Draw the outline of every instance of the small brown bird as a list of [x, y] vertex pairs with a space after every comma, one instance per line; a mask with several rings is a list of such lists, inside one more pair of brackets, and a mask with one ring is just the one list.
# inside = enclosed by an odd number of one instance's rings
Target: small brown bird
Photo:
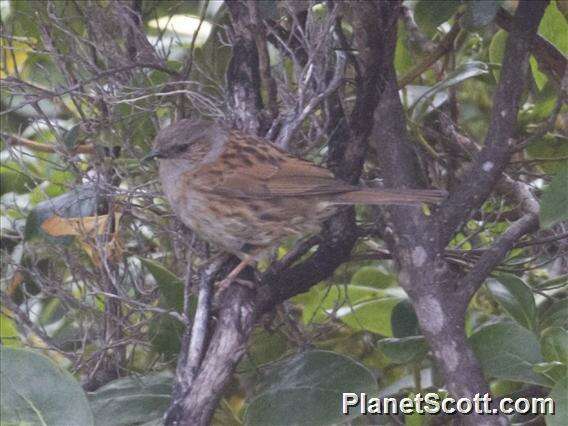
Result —
[[392, 204], [419, 205], [423, 202], [436, 203], [444, 197], [444, 192], [437, 190], [394, 190], [367, 188], [350, 185], [334, 177], [329, 170], [290, 155], [264, 139], [229, 129], [221, 124], [199, 119], [184, 119], [160, 131], [155, 140], [153, 150], [148, 157], [159, 157], [159, 173], [163, 189], [175, 213], [186, 225], [209, 241], [244, 260], [227, 277], [225, 285], [234, 279], [244, 267], [264, 254], [280, 240], [291, 235], [303, 235], [318, 232], [323, 221], [335, 213], [341, 205], [363, 204], [378, 205]]

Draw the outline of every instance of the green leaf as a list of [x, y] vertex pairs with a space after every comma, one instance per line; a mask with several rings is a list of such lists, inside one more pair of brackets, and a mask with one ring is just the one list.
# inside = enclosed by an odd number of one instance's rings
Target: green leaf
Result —
[[530, 288], [519, 278], [511, 274], [503, 274], [493, 279], [489, 279], [487, 283], [488, 288], [494, 298], [511, 317], [520, 324], [529, 330], [533, 330], [536, 322], [536, 306], [533, 294]]
[[[504, 30], [499, 30], [493, 37], [490, 44], [489, 49], [489, 54], [490, 62], [495, 65], [501, 65], [503, 60], [508, 33]], [[500, 77], [500, 70], [497, 68], [493, 68], [493, 74], [497, 82]]]
[[568, 332], [566, 329], [559, 327], [549, 327], [541, 333], [541, 343], [543, 356], [548, 361], [559, 361], [568, 364]]
[[547, 414], [545, 418], [547, 426], [565, 426], [568, 415], [568, 377], [556, 383], [556, 384], [549, 395], [549, 397], [553, 399], [555, 409], [553, 414]]
[[403, 300], [394, 307], [391, 316], [391, 326], [394, 337], [403, 337], [416, 336], [421, 334], [421, 332], [416, 314], [414, 308], [409, 300]]
[[333, 286], [325, 285], [320, 285], [314, 287], [307, 293], [294, 297], [294, 302], [303, 306], [303, 310], [302, 314], [303, 320], [306, 324], [313, 321], [318, 322], [327, 320], [331, 314], [335, 312], [339, 309], [344, 309], [348, 306], [380, 298], [385, 297], [385, 291], [366, 286], [350, 285], [337, 285]]
[[551, 2], [546, 9], [539, 25], [538, 34], [550, 41], [557, 49], [565, 55], [568, 55], [568, 37], [566, 36], [568, 33], [568, 22], [558, 8], [556, 2]]
[[148, 333], [148, 336], [154, 351], [164, 356], [168, 360], [174, 359], [180, 352], [183, 333], [185, 329], [184, 325], [179, 321], [171, 316], [163, 315], [159, 315], [150, 322]]
[[351, 280], [351, 284], [355, 285], [368, 286], [380, 289], [383, 289], [391, 286], [396, 283], [396, 279], [392, 274], [388, 274], [384, 272], [381, 268], [370, 266], [366, 266], [359, 269], [353, 276]]
[[102, 426], [116, 426], [131, 425], [161, 420], [170, 402], [173, 382], [172, 374], [167, 372], [138, 377], [134, 376], [119, 379], [111, 382], [88, 395], [92, 410], [96, 415], [95, 424]]
[[412, 115], [415, 122], [417, 121], [425, 115], [430, 104], [430, 98], [434, 97], [437, 93], [459, 84], [471, 78], [489, 73], [489, 67], [485, 63], [478, 61], [471, 61], [463, 64], [458, 67], [452, 72], [447, 75], [443, 80], [437, 83], [425, 92], [416, 102], [411, 108], [413, 111]]
[[[165, 356], [169, 359], [173, 358], [178, 354], [181, 347], [181, 339], [185, 327], [181, 322], [171, 316], [163, 315], [159, 315], [150, 323], [149, 332], [150, 340], [155, 351]], [[140, 260], [152, 275], [156, 281], [160, 292], [160, 306], [166, 309], [175, 310], [181, 314], [183, 310], [183, 302], [184, 296], [183, 292], [184, 286], [183, 282], [163, 265], [156, 261], [139, 257]], [[190, 299], [189, 309], [190, 313], [195, 312], [196, 302], [196, 298], [192, 296]]]
[[392, 337], [391, 316], [394, 308], [402, 299], [398, 297], [386, 297], [354, 304], [351, 306], [345, 306], [337, 311], [337, 318], [349, 326], [354, 330], [361, 330], [368, 331], [388, 337]]
[[9, 162], [4, 162], [0, 167], [0, 196], [10, 192], [14, 192], [18, 194], [28, 193], [35, 185], [35, 184], [32, 178], [22, 171], [20, 165], [15, 162], [11, 161]]
[[502, 0], [470, 0], [465, 4], [467, 5], [462, 22], [463, 26], [469, 30], [474, 30], [487, 25], [492, 22], [498, 10], [502, 3]]
[[280, 359], [284, 353], [288, 350], [288, 342], [286, 337], [280, 332], [272, 332], [260, 327], [256, 327], [250, 340], [247, 351], [247, 356], [242, 359], [237, 370], [245, 374], [252, 371], [256, 373], [259, 365], [270, 363]]
[[529, 59], [529, 61], [532, 73], [534, 79], [538, 89], [542, 90], [548, 81], [548, 77], [544, 73], [539, 70], [538, 63], [536, 59], [532, 54]]
[[554, 361], [550, 362], [546, 362], [537, 364], [532, 369], [537, 373], [542, 374], [548, 378], [551, 379], [552, 383], [556, 383], [568, 376], [568, 365], [565, 364], [558, 361]]
[[80, 133], [80, 124], [78, 124], [74, 126], [65, 134], [64, 140], [64, 144], [66, 148], [71, 150], [71, 149], [75, 148], [78, 143], [78, 137]]
[[[568, 168], [568, 139], [560, 135], [555, 135], [547, 134], [537, 140], [529, 145], [526, 150], [529, 155], [530, 159], [538, 159], [547, 161], [539, 163], [539, 168], [549, 174], [554, 175]], [[535, 105], [535, 111], [549, 103], [541, 101]], [[550, 116], [551, 110], [545, 112], [544, 116]], [[552, 101], [556, 100], [552, 97]]]
[[42, 224], [48, 219], [57, 216], [64, 218], [77, 218], [95, 215], [97, 211], [97, 206], [102, 204], [102, 196], [97, 194], [97, 190], [93, 187], [88, 185], [80, 185], [69, 192], [59, 196], [44, 201], [38, 204], [27, 216], [24, 234], [26, 240], [30, 240], [37, 237], [42, 237], [53, 243], [60, 244], [69, 244], [73, 237], [69, 236], [49, 236], [42, 228]]
[[94, 424], [93, 416], [86, 397], [81, 387], [69, 373], [53, 364], [47, 357], [38, 354], [29, 350], [0, 347], [0, 379], [1, 383], [0, 402], [0, 416], [3, 424], [24, 424], [52, 426], [81, 425], [89, 426]]
[[534, 372], [533, 366], [544, 361], [540, 351], [540, 345], [535, 335], [524, 327], [512, 322], [500, 322], [487, 325], [476, 331], [469, 339], [471, 345], [479, 360], [486, 375], [490, 377], [540, 385], [550, 386], [550, 381], [545, 377]]
[[560, 289], [560, 288], [568, 286], [568, 273], [560, 276], [539, 282], [532, 285], [533, 288], [540, 291], [549, 290]]
[[428, 352], [428, 346], [423, 336], [409, 336], [411, 337], [397, 338], [388, 338], [382, 339], [378, 342], [378, 346], [385, 355], [395, 363], [402, 364], [418, 361], [426, 356]]
[[558, 9], [561, 12], [564, 17], [564, 18], [568, 20], [568, 1], [564, 0], [556, 0], [556, 5]]
[[346, 422], [358, 416], [356, 411], [347, 417], [341, 413], [342, 394], [347, 391], [355, 393], [364, 392], [373, 395], [377, 394], [378, 388], [376, 381], [372, 374], [366, 367], [350, 358], [333, 352], [314, 350], [300, 353], [275, 364], [263, 376], [258, 394], [250, 401], [245, 413], [245, 423], [250, 426], [257, 425], [326, 425]]
[[19, 335], [18, 331], [14, 322], [11, 318], [2, 313], [0, 316], [0, 341], [3, 346], [10, 347], [17, 347], [21, 346]]
[[183, 290], [184, 286], [182, 280], [175, 275], [158, 262], [145, 258], [139, 257], [140, 260], [152, 275], [156, 281], [163, 301], [163, 306], [170, 309], [175, 309], [176, 311], [181, 313], [183, 309], [183, 301], [184, 297]]
[[540, 328], [544, 329], [551, 326], [568, 327], [568, 299], [564, 298], [559, 300], [554, 301], [552, 305], [548, 307], [545, 311], [540, 314]]
[[542, 228], [547, 228], [559, 221], [568, 219], [568, 165], [564, 165], [564, 167], [556, 173], [551, 182], [544, 190], [542, 195], [541, 202], [540, 220]]
[[432, 35], [438, 26], [450, 19], [457, 10], [460, 5], [460, 0], [420, 0], [416, 5], [414, 11], [416, 21], [419, 26], [420, 27], [429, 34]]
[[414, 66], [416, 58], [411, 54], [405, 42], [407, 40], [408, 36], [403, 24], [399, 23], [398, 30], [398, 34], [395, 52], [395, 56], [394, 63], [397, 75], [400, 76], [404, 75], [407, 72]]

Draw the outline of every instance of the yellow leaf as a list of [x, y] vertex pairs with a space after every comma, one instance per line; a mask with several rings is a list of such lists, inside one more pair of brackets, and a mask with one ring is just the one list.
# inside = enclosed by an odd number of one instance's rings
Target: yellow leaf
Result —
[[3, 42], [0, 42], [1, 51], [0, 58], [0, 78], [4, 79], [9, 76], [15, 75], [17, 70], [21, 71], [28, 56], [28, 52], [33, 50], [30, 46], [30, 44], [19, 41], [12, 41], [10, 45], [3, 40], [5, 39], [0, 39]]
[[[42, 230], [51, 236], [57, 237], [60, 236], [81, 236], [95, 233], [95, 235], [100, 235], [107, 231], [108, 219], [108, 215], [90, 216], [78, 218], [65, 218], [55, 215], [43, 222], [41, 226]], [[115, 213], [115, 222], [117, 225], [120, 218], [120, 213]]]

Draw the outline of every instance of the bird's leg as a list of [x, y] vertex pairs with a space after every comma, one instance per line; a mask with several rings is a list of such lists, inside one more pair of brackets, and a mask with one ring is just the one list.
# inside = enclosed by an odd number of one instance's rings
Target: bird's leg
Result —
[[[248, 266], [254, 261], [254, 256], [247, 255], [226, 277], [226, 278], [219, 282], [218, 286], [219, 292], [224, 291], [232, 282], [236, 281], [237, 276]], [[237, 280], [238, 282], [243, 283], [249, 283], [248, 281], [244, 281]]]

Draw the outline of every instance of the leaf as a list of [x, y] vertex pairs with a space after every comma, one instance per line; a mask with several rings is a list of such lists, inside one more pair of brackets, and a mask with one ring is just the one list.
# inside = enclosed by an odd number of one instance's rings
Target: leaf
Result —
[[[378, 396], [382, 398], [399, 394], [408, 390], [409, 389], [415, 389], [415, 379], [414, 375], [410, 374], [403, 377], [397, 380], [393, 383], [384, 388], [381, 389]], [[433, 372], [431, 368], [429, 368], [420, 370], [420, 382], [423, 389], [429, 388], [434, 386], [434, 381]]]
[[78, 142], [78, 137], [80, 133], [80, 124], [78, 124], [74, 126], [65, 134], [64, 140], [64, 144], [66, 148], [70, 150], [76, 147], [76, 146]]
[[333, 286], [325, 285], [314, 286], [309, 292], [294, 297], [294, 302], [303, 306], [303, 320], [306, 324], [313, 321], [318, 322], [325, 321], [338, 310], [347, 306], [384, 297], [386, 292], [372, 287], [353, 285], [337, 285]]
[[167, 372], [143, 376], [132, 376], [115, 380], [103, 386], [96, 391], [89, 394], [89, 400], [92, 410], [96, 415], [95, 424], [102, 426], [124, 426], [161, 420], [170, 402], [173, 382], [172, 374]]
[[70, 236], [60, 236], [52, 237], [41, 228], [46, 220], [56, 216], [63, 218], [80, 218], [88, 216], [93, 216], [97, 211], [97, 206], [103, 203], [102, 197], [97, 195], [97, 191], [94, 187], [86, 185], [81, 185], [62, 195], [44, 201], [38, 204], [27, 216], [24, 234], [26, 240], [30, 240], [38, 237], [42, 237], [54, 243], [64, 244], [68, 244], [72, 241]]
[[397, 338], [388, 338], [382, 339], [378, 342], [378, 346], [385, 355], [395, 363], [402, 364], [413, 362], [416, 362], [425, 357], [428, 352], [428, 346], [423, 336], [409, 336], [411, 337]]
[[[553, 175], [568, 167], [568, 142], [567, 138], [560, 135], [555, 135], [547, 134], [537, 140], [529, 145], [526, 150], [530, 159], [544, 159], [546, 161], [539, 164], [539, 168], [546, 173]], [[553, 103], [545, 102], [540, 102], [535, 105], [535, 111], [548, 104], [553, 105]], [[551, 108], [543, 114], [538, 115], [548, 117], [551, 113]], [[551, 98], [552, 102], [556, 99]]]
[[560, 276], [543, 281], [536, 283], [532, 285], [533, 288], [540, 291], [557, 289], [568, 286], [568, 273]]
[[10, 192], [14, 192], [18, 194], [28, 193], [35, 185], [35, 184], [32, 178], [22, 171], [20, 165], [17, 163], [12, 161], [8, 162], [3, 161], [0, 167], [0, 196]]
[[503, 274], [493, 279], [489, 279], [487, 283], [488, 288], [494, 298], [511, 317], [520, 324], [529, 330], [533, 330], [536, 322], [536, 306], [534, 297], [530, 288], [519, 278], [510, 274]]
[[539, 25], [538, 34], [550, 41], [557, 49], [565, 55], [568, 55], [568, 37], [565, 35], [568, 34], [568, 23], [566, 19], [558, 8], [558, 2], [551, 2], [546, 9]]
[[546, 362], [537, 364], [532, 369], [537, 373], [542, 374], [548, 378], [553, 382], [551, 383], [556, 383], [568, 376], [568, 365], [562, 363], [558, 361], [554, 361], [550, 362]]
[[[504, 30], [499, 30], [493, 37], [490, 44], [489, 49], [489, 58], [491, 63], [495, 65], [501, 65], [503, 60], [508, 33]], [[493, 74], [496, 81], [499, 81], [500, 75], [500, 70], [497, 68], [493, 68]]]
[[566, 0], [556, 0], [556, 5], [558, 9], [561, 12], [564, 17], [564, 18], [568, 20], [568, 1]]
[[403, 24], [399, 22], [398, 30], [398, 34], [395, 52], [395, 56], [394, 63], [397, 75], [400, 77], [406, 73], [414, 66], [416, 58], [412, 55], [407, 47], [406, 42], [408, 36], [405, 28]]
[[250, 425], [326, 425], [345, 422], [354, 418], [358, 414], [354, 412], [348, 417], [341, 413], [342, 394], [347, 391], [355, 393], [363, 392], [374, 395], [379, 391], [376, 380], [367, 368], [350, 358], [333, 352], [315, 350], [300, 353], [283, 360], [272, 366], [263, 376], [261, 383], [259, 383], [260, 391], [250, 402], [245, 413], [245, 424]]
[[185, 327], [181, 322], [171, 316], [163, 315], [159, 315], [150, 322], [148, 333], [148, 336], [154, 351], [162, 355], [168, 360], [172, 360], [179, 354], [181, 347], [181, 341]]
[[393, 275], [385, 273], [381, 268], [371, 266], [367, 266], [361, 268], [356, 271], [351, 280], [351, 284], [355, 285], [368, 286], [380, 289], [383, 289], [392, 286], [397, 281]]
[[460, 0], [420, 0], [416, 5], [414, 11], [416, 22], [422, 28], [429, 34], [433, 34], [437, 27], [451, 18], [452, 16], [457, 10], [460, 5]]
[[544, 73], [539, 70], [538, 63], [536, 59], [532, 54], [529, 59], [529, 61], [533, 77], [537, 86], [538, 90], [543, 90], [543, 89], [548, 81], [548, 77]]
[[418, 321], [414, 308], [409, 300], [403, 300], [394, 307], [391, 316], [391, 326], [394, 337], [400, 337], [398, 338], [421, 335], [421, 331], [419, 326]]
[[0, 391], [0, 416], [3, 424], [27, 424], [56, 426], [75, 425], [94, 425], [93, 416], [86, 397], [81, 387], [69, 373], [56, 366], [46, 357], [29, 350], [0, 347], [0, 376], [2, 393]]
[[502, 0], [471, 0], [466, 3], [467, 5], [462, 22], [465, 29], [472, 30], [477, 29], [487, 25], [492, 22], [498, 10], [502, 3]]
[[540, 221], [542, 228], [548, 228], [559, 221], [568, 219], [568, 165], [565, 164], [563, 168], [556, 173], [551, 182], [543, 191], [541, 199]]
[[363, 330], [368, 331], [388, 337], [392, 337], [391, 318], [392, 312], [394, 308], [402, 299], [398, 297], [384, 297], [377, 299], [363, 302], [340, 308], [336, 313], [336, 317], [355, 330]]
[[429, 104], [429, 98], [431, 98], [439, 92], [459, 84], [466, 80], [477, 76], [489, 73], [487, 64], [479, 61], [471, 61], [463, 64], [458, 67], [452, 72], [447, 75], [444, 79], [433, 86], [422, 95], [411, 108], [413, 109], [413, 119], [417, 121], [424, 116], [427, 111]]
[[469, 341], [481, 364], [485, 374], [490, 377], [540, 385], [550, 386], [550, 381], [542, 375], [536, 374], [533, 370], [533, 366], [544, 361], [540, 351], [540, 346], [534, 334], [525, 328], [513, 322], [500, 322], [484, 326], [471, 335]]
[[286, 337], [281, 332], [271, 332], [260, 327], [256, 327], [254, 330], [248, 345], [247, 356], [242, 359], [236, 371], [244, 373], [252, 372], [256, 373], [259, 365], [261, 365], [276, 361], [282, 357], [282, 354], [288, 350], [288, 345]]
[[9, 347], [17, 347], [21, 346], [19, 334], [15, 324], [13, 320], [2, 312], [0, 315], [0, 341], [2, 346]]
[[175, 310], [181, 313], [183, 309], [183, 300], [184, 296], [183, 291], [184, 286], [182, 280], [175, 275], [158, 262], [146, 258], [138, 257], [144, 266], [145, 266], [155, 279], [164, 302], [164, 307]]
[[548, 396], [554, 401], [554, 408], [555, 406], [554, 414], [546, 414], [545, 418], [547, 426], [565, 426], [568, 415], [568, 377], [556, 383], [556, 384]]
[[568, 364], [568, 331], [561, 327], [550, 327], [543, 331], [541, 335], [541, 343], [543, 356], [548, 361], [559, 361]]
[[539, 324], [541, 329], [544, 329], [551, 326], [568, 327], [568, 299], [564, 298], [563, 299], [557, 300], [550, 306], [540, 315], [541, 319]]
[[[100, 235], [104, 233], [108, 230], [108, 215], [92, 216], [77, 218], [65, 218], [55, 215], [44, 221], [41, 225], [41, 230], [52, 237], [69, 236], [84, 236], [89, 234]], [[115, 215], [115, 223], [118, 223], [121, 214], [117, 213]]]
[[[180, 279], [163, 265], [156, 261], [139, 257], [139, 259], [152, 275], [156, 281], [160, 292], [160, 306], [167, 309], [175, 310], [182, 314], [184, 296], [183, 291], [184, 285], [181, 279]], [[149, 331], [150, 340], [155, 351], [166, 356], [168, 359], [172, 359], [179, 353], [181, 346], [181, 340], [185, 327], [181, 322], [171, 316], [161, 315], [151, 321]], [[195, 297], [191, 295], [189, 308], [190, 313], [195, 312], [195, 307], [197, 302]]]

